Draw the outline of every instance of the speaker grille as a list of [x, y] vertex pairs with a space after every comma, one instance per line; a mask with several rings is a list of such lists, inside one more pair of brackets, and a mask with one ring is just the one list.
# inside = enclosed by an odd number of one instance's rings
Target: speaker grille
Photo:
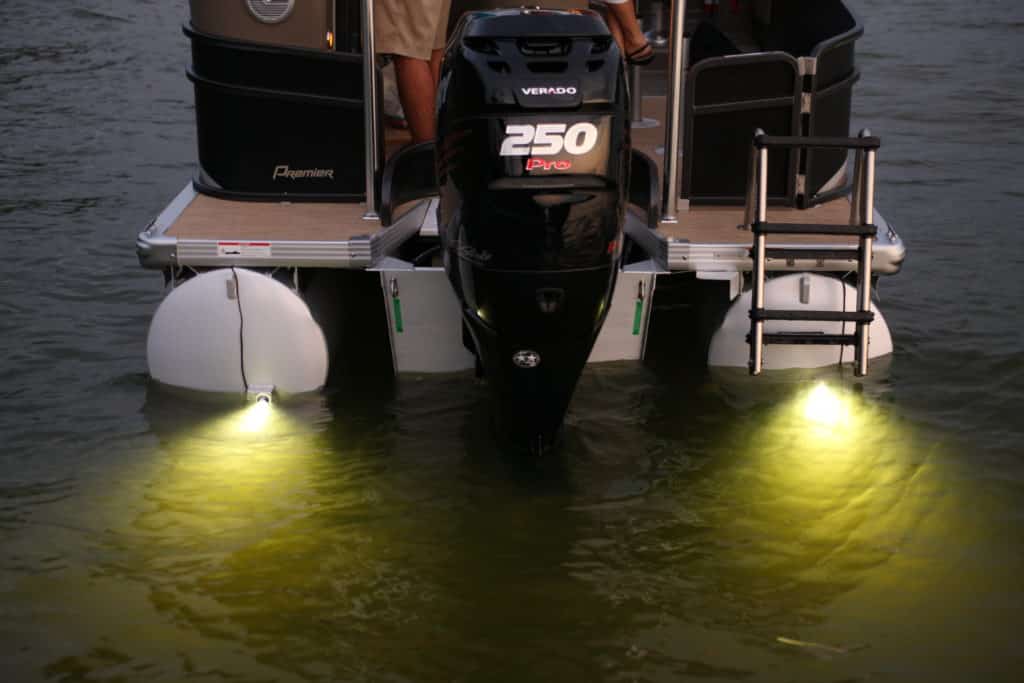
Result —
[[294, 8], [295, 0], [246, 0], [247, 7], [253, 16], [258, 20], [264, 23], [272, 24], [281, 22], [288, 18]]

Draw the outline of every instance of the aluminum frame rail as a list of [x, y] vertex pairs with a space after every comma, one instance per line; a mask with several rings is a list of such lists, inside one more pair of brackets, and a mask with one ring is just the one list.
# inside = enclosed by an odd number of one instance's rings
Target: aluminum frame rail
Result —
[[366, 212], [362, 215], [364, 220], [379, 220], [377, 190], [377, 180], [379, 173], [379, 145], [376, 56], [374, 30], [374, 0], [362, 0], [363, 89], [364, 93], [364, 134]]
[[[853, 345], [855, 349], [855, 375], [861, 377], [868, 373], [868, 350], [870, 326], [875, 317], [871, 309], [872, 251], [877, 229], [874, 223], [874, 192], [876, 155], [881, 142], [865, 129], [855, 138], [797, 137], [768, 136], [759, 128], [754, 135], [744, 221], [754, 234], [751, 255], [753, 260], [749, 342], [750, 349], [749, 370], [752, 375], [762, 374], [764, 344]], [[852, 312], [802, 310], [798, 311], [771, 310], [765, 309], [766, 260], [775, 253], [788, 253], [793, 250], [772, 250], [767, 247], [766, 238], [770, 234], [806, 234], [858, 236], [857, 310]], [[847, 225], [775, 224], [767, 222], [767, 191], [768, 149], [772, 147], [786, 149], [851, 149], [856, 151], [850, 218]], [[765, 334], [764, 323], [768, 320], [797, 320], [827, 322], [854, 322], [857, 330], [854, 335], [811, 333]], [[808, 258], [814, 258], [825, 251], [836, 252], [835, 248], [824, 250], [812, 248], [800, 251]]]
[[664, 151], [663, 194], [661, 223], [678, 223], [679, 184], [679, 155], [682, 101], [686, 76], [686, 64], [687, 42], [685, 36], [686, 0], [675, 0], [672, 4], [672, 15], [670, 49], [670, 69], [668, 97], [666, 99], [666, 125]]

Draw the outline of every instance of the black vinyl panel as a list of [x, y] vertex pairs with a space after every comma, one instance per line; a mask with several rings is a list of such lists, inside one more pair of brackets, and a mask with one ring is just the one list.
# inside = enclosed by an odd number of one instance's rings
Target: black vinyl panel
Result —
[[642, 209], [645, 215], [646, 223], [652, 230], [656, 229], [660, 217], [661, 195], [657, 166], [646, 154], [634, 148], [631, 152], [629, 184], [629, 202]]
[[[695, 117], [692, 143], [683, 154], [690, 154], [691, 162], [685, 165], [689, 171], [684, 178], [684, 194], [694, 202], [706, 201], [742, 203], [745, 199], [753, 134], [758, 127], [773, 135], [790, 135], [793, 131], [793, 106], [711, 113]], [[787, 200], [791, 194], [790, 167], [792, 151], [774, 151], [769, 155], [768, 196], [774, 200]]]
[[[853, 86], [859, 78], [859, 73], [855, 72], [852, 76], [824, 91], [814, 94], [813, 113], [810, 122], [809, 135], [816, 137], [849, 137], [850, 127]], [[806, 192], [808, 197], [813, 197], [842, 167], [847, 162], [847, 150], [832, 150], [814, 149], [805, 151], [807, 185]]]
[[689, 41], [689, 58], [691, 67], [707, 59], [724, 56], [739, 54], [742, 52], [719, 28], [709, 21], [705, 20], [699, 23]]
[[810, 56], [821, 43], [855, 29], [858, 24], [841, 0], [773, 0], [771, 24], [760, 27], [759, 36], [763, 49], [784, 51], [796, 57]]
[[[739, 204], [745, 201], [753, 133], [759, 128], [772, 135], [794, 135], [799, 133], [799, 98], [800, 80], [796, 61], [783, 53], [764, 53], [752, 55], [713, 58], [702, 61], [688, 74], [685, 106], [682, 196], [695, 203], [706, 202]], [[790, 203], [793, 197], [796, 152], [776, 151], [769, 155], [768, 193], [772, 201]]]
[[700, 68], [692, 72], [696, 81], [692, 103], [698, 107], [717, 104], [734, 103], [793, 96], [794, 92], [796, 72], [795, 65], [789, 59], [763, 55], [757, 61], [714, 59], [703, 62]]
[[848, 77], [855, 70], [855, 43], [851, 40], [825, 48], [818, 56], [815, 89], [821, 91]]
[[261, 45], [231, 41], [207, 35], [186, 27], [185, 32], [192, 40], [193, 71], [201, 77], [214, 81], [240, 86], [356, 100], [363, 100], [362, 57], [358, 54], [336, 53]]
[[335, 18], [336, 50], [343, 52], [356, 53], [361, 51], [361, 3], [353, 0], [335, 0]]
[[200, 191], [228, 198], [271, 201], [354, 201], [364, 198], [365, 135], [363, 97], [363, 68], [361, 55], [246, 42], [212, 36], [186, 26], [185, 31], [192, 41], [193, 63], [188, 75], [195, 85], [197, 130], [201, 174], [196, 186]]
[[199, 159], [204, 174], [219, 186], [219, 194], [227, 196], [237, 192], [240, 199], [302, 199], [305, 194], [319, 199], [356, 200], [364, 196], [364, 143], [362, 107], [326, 100], [299, 102], [254, 89], [227, 87], [194, 76]]
[[394, 154], [388, 160], [383, 171], [381, 186], [380, 217], [383, 225], [388, 226], [392, 224], [395, 210], [404, 203], [438, 194], [438, 186], [435, 170], [435, 141], [428, 141], [405, 147]]

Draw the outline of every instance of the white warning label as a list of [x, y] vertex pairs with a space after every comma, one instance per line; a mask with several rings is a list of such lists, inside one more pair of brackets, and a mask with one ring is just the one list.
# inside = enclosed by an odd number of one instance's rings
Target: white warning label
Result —
[[272, 256], [272, 247], [270, 242], [218, 242], [217, 247], [218, 257], [229, 257], [263, 258]]

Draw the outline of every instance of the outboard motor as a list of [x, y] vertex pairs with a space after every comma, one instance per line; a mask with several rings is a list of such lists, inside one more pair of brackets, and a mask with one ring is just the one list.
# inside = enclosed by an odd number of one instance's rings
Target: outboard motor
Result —
[[606, 316], [620, 262], [629, 155], [628, 98], [620, 53], [604, 22], [591, 11], [558, 12], [529, 8], [465, 14], [447, 47], [438, 96], [437, 174], [440, 190], [439, 223], [446, 269], [462, 305], [464, 320], [494, 400], [494, 418], [500, 434], [537, 453], [546, 450], [558, 437], [572, 394]]

